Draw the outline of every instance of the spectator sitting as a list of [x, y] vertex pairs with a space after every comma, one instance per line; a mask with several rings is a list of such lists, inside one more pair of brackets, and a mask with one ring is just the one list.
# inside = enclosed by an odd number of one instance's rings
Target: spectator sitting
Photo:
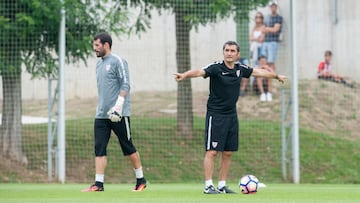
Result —
[[322, 79], [344, 84], [350, 87], [353, 87], [354, 85], [350, 83], [349, 83], [340, 75], [333, 73], [332, 68], [331, 62], [332, 58], [332, 53], [330, 50], [326, 50], [325, 53], [324, 57], [325, 57], [324, 61], [320, 62], [319, 66], [318, 64], [318, 68], [317, 75], [318, 79]]
[[[268, 85], [267, 87], [267, 91], [265, 94], [263, 83], [264, 78], [258, 77], [256, 79], [256, 83], [259, 91], [260, 93], [260, 101], [272, 101], [271, 94], [272, 88], [273, 87]], [[258, 60], [258, 64], [257, 68], [261, 68], [266, 70], [270, 72], [274, 72], [274, 71], [268, 64], [266, 56], [262, 55], [261, 55]], [[266, 80], [266, 84], [269, 84], [268, 80], [267, 82]], [[270, 98], [269, 96], [270, 93]]]

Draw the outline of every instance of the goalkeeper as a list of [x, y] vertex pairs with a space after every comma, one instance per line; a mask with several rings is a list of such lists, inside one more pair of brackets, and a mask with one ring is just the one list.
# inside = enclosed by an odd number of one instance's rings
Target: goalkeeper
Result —
[[112, 41], [111, 36], [105, 33], [100, 33], [94, 37], [93, 45], [96, 56], [102, 59], [96, 64], [96, 74], [98, 93], [98, 105], [96, 111], [94, 126], [95, 148], [95, 169], [96, 173], [95, 178], [95, 183], [88, 188], [81, 191], [86, 192], [104, 191], [104, 180], [105, 170], [107, 163], [107, 147], [110, 137], [112, 131], [116, 134], [124, 156], [128, 156], [134, 170], [136, 178], [136, 184], [133, 191], [141, 191], [145, 189], [146, 185], [146, 181], [143, 175], [142, 167], [139, 154], [132, 142], [132, 139], [130, 127], [130, 97], [129, 93], [130, 89], [129, 72], [127, 62], [111, 52]]

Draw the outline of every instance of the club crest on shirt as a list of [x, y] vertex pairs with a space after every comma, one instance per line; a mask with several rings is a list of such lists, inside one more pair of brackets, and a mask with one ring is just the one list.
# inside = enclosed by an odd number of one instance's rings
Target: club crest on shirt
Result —
[[107, 64], [105, 67], [106, 71], [109, 71], [111, 67], [110, 64]]
[[212, 147], [215, 148], [217, 147], [218, 143], [219, 142], [212, 142]]
[[240, 75], [240, 70], [237, 70], [236, 73], [237, 77], [241, 76]]

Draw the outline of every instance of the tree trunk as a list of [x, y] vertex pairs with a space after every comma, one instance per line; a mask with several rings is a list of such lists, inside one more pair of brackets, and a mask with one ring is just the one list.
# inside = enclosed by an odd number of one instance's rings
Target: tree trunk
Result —
[[[191, 80], [187, 79], [178, 83], [177, 100], [177, 122], [178, 132], [183, 136], [189, 137], [193, 138], [193, 122], [192, 99], [192, 93]], [[176, 29], [176, 44], [177, 42], [176, 52], [177, 68], [178, 72], [184, 72], [190, 69], [190, 24], [184, 20], [185, 13], [181, 11], [177, 10], [175, 11]]]
[[2, 76], [3, 96], [3, 102], [2, 123], [0, 129], [1, 134], [0, 138], [0, 142], [2, 147], [2, 151], [3, 156], [10, 158], [9, 159], [18, 161], [24, 164], [27, 164], [27, 159], [23, 152], [22, 145], [22, 129], [21, 116], [22, 112], [21, 97], [21, 72], [19, 73], [9, 74], [5, 74]]

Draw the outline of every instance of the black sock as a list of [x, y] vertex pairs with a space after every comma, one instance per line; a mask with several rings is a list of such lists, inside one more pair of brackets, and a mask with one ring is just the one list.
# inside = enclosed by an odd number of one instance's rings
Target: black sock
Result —
[[96, 181], [95, 184], [97, 187], [103, 187], [103, 182]]
[[144, 183], [145, 182], [145, 178], [144, 177], [142, 178], [137, 178], [137, 184]]

